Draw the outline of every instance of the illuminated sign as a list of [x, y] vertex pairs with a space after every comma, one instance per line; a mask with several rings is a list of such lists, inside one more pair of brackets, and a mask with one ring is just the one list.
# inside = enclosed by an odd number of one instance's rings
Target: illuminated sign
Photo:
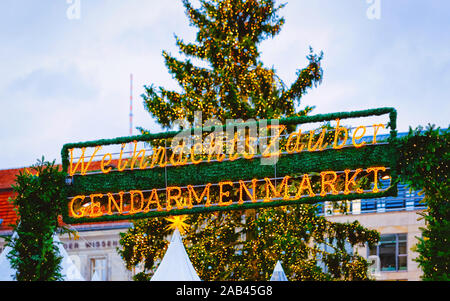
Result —
[[[228, 210], [233, 210], [316, 202], [378, 197], [396, 194], [396, 153], [394, 149], [396, 112], [392, 107], [371, 110], [279, 119], [228, 123], [222, 126], [218, 125], [170, 132], [87, 142], [66, 144], [62, 150], [63, 167], [69, 176], [66, 182], [67, 205], [64, 220], [69, 223], [76, 223], [139, 218]], [[389, 113], [389, 120], [386, 124], [379, 121], [364, 125], [344, 126], [344, 120], [369, 117], [380, 118]], [[387, 187], [382, 187], [380, 180], [383, 176], [392, 179]], [[379, 139], [381, 131], [389, 129], [389, 139]]]

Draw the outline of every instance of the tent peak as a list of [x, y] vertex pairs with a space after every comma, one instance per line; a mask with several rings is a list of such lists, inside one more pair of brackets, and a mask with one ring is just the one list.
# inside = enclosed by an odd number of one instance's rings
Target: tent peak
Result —
[[182, 241], [181, 235], [178, 229], [175, 229], [165, 254], [151, 280], [152, 281], [201, 281], [187, 254]]
[[179, 228], [176, 228], [173, 233], [172, 236], [170, 243], [171, 242], [182, 241], [182, 238], [179, 230], [177, 229]]
[[288, 280], [285, 274], [280, 261], [278, 260], [275, 267], [272, 275], [270, 279], [270, 281], [288, 281]]

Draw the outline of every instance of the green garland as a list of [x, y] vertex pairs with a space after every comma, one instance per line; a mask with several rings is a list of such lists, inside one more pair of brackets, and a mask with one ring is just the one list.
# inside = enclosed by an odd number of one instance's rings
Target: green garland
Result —
[[153, 211], [146, 213], [139, 213], [132, 215], [107, 215], [95, 218], [78, 218], [78, 219], [67, 216], [65, 218], [65, 222], [75, 224], [83, 223], [102, 222], [116, 221], [120, 220], [141, 219], [159, 217], [193, 214], [227, 211], [244, 210], [251, 209], [266, 208], [284, 206], [289, 206], [303, 204], [314, 204], [319, 202], [328, 201], [332, 202], [337, 201], [372, 198], [377, 198], [397, 195], [397, 190], [396, 186], [392, 186], [382, 192], [374, 193], [369, 193], [362, 195], [353, 193], [346, 195], [342, 194], [336, 195], [329, 195], [325, 198], [320, 196], [310, 197], [305, 197], [295, 200], [290, 200], [274, 201], [265, 203], [261, 202], [253, 203], [245, 203], [241, 205], [236, 204], [224, 207], [217, 206], [205, 207], [196, 207], [192, 209], [175, 209], [168, 211]]
[[450, 132], [448, 128], [444, 130], [430, 126], [426, 129], [419, 127], [415, 130], [410, 129], [409, 134], [398, 141], [399, 157], [398, 171], [401, 181], [405, 183], [412, 189], [423, 192], [424, 196], [423, 202], [428, 206], [423, 212], [419, 212], [423, 219], [425, 225], [421, 228], [422, 234], [414, 248], [419, 255], [414, 259], [419, 265], [423, 272], [422, 279], [436, 281], [450, 281], [450, 203], [449, 199], [450, 191], [449, 167], [450, 163]]
[[[241, 158], [235, 161], [224, 161], [220, 163], [201, 163], [197, 165], [192, 164], [183, 166], [170, 166], [166, 168], [156, 167], [151, 169], [118, 171], [112, 171], [108, 174], [100, 173], [89, 175], [73, 175], [72, 184], [66, 187], [68, 194], [72, 196], [83, 194], [102, 193], [135, 190], [143, 190], [157, 188], [166, 188], [166, 181], [168, 186], [200, 185], [208, 183], [218, 183], [222, 181], [232, 181], [258, 179], [275, 176], [275, 171], [277, 177], [283, 177], [287, 175], [317, 172], [328, 170], [340, 171], [348, 168], [353, 169], [374, 166], [391, 166], [391, 159], [394, 154], [394, 148], [386, 143], [378, 145], [368, 145], [360, 149], [352, 148], [346, 148], [339, 150], [330, 149], [319, 152], [307, 152], [297, 153], [280, 157], [276, 165], [261, 165], [259, 157], [249, 160]], [[165, 175], [167, 171], [167, 179]]]
[[[267, 120], [268, 126], [274, 122], [281, 125], [293, 125], [333, 120], [338, 119], [358, 118], [362, 117], [377, 116], [388, 114], [390, 119], [389, 124], [391, 131], [391, 137], [396, 138], [396, 123], [397, 113], [395, 109], [390, 107], [384, 107], [386, 108], [381, 108], [347, 112], [332, 113], [309, 116], [298, 116], [272, 120], [272, 119]], [[129, 143], [137, 140], [138, 142], [172, 138], [182, 133], [196, 133], [199, 129], [193, 128], [185, 131], [171, 131], [153, 134], [149, 134], [121, 137], [110, 139], [101, 139], [87, 142], [69, 143], [64, 145], [61, 151], [62, 163], [63, 170], [67, 171], [69, 164], [69, 155], [68, 150], [73, 148], [92, 147], [103, 145], [103, 146], [116, 144]], [[207, 129], [200, 129], [204, 132], [212, 132], [219, 128], [226, 130], [227, 126], [234, 126], [233, 125], [225, 125], [218, 127], [213, 126]], [[259, 125], [261, 121], [256, 121], [254, 122], [248, 122], [244, 125]], [[233, 124], [236, 126], [243, 126], [242, 122], [241, 124]]]

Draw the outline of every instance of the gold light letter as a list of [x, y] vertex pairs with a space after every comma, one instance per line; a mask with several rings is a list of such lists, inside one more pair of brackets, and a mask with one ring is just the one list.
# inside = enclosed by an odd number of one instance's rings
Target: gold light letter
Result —
[[[325, 172], [321, 172], [322, 186], [321, 184], [322, 188], [321, 191], [320, 196], [324, 197], [327, 193], [326, 189], [324, 188], [328, 185], [331, 189], [332, 194], [336, 195], [338, 192], [335, 187], [334, 184], [335, 183], [337, 179], [337, 175], [336, 172], [332, 171], [323, 171]], [[330, 180], [325, 180], [325, 177], [328, 175], [332, 175], [334, 177]]]
[[374, 184], [373, 193], [375, 193], [379, 192], [378, 185], [378, 171], [382, 171], [382, 172], [386, 171], [386, 168], [384, 167], [372, 167], [367, 169], [366, 172], [369, 173], [373, 171], [374, 173]]
[[111, 215], [113, 214], [112, 207], [113, 204], [115, 208], [119, 214], [122, 214], [123, 210], [123, 197], [124, 193], [122, 190], [120, 193], [119, 191], [120, 200], [118, 205], [112, 193], [107, 193], [108, 199], [108, 210], [107, 214], [110, 215]]
[[[364, 126], [358, 126], [353, 133], [352, 141], [353, 145], [357, 148], [361, 147], [366, 144], [365, 140], [358, 144], [355, 140], [357, 139], [361, 139], [365, 135], [366, 131], [366, 127]], [[363, 131], [361, 135], [357, 136], [356, 137], [356, 133], [361, 129], [363, 129]]]
[[233, 182], [229, 181], [224, 181], [226, 182], [219, 182], [219, 206], [228, 206], [232, 204], [232, 199], [231, 199], [227, 202], [223, 202], [223, 196], [225, 196], [229, 197], [231, 191], [223, 192], [223, 186], [226, 185], [233, 187]]
[[[336, 119], [337, 123], [335, 131], [334, 141], [333, 148], [336, 149], [342, 149], [345, 145], [347, 141], [348, 137], [348, 130], [344, 127], [340, 127], [340, 119]], [[345, 137], [341, 145], [338, 145], [339, 137], [339, 136], [341, 132], [343, 132], [345, 133]]]

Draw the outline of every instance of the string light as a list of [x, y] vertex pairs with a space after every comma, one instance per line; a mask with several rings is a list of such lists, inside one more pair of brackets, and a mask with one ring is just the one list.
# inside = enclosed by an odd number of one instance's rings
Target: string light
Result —
[[[188, 185], [186, 187], [174, 186], [159, 189], [155, 188], [144, 191], [140, 190], [130, 190], [127, 194], [129, 198], [128, 210], [125, 210], [124, 191], [119, 192], [119, 202], [111, 192], [106, 194], [96, 193], [89, 195], [91, 203], [85, 203], [86, 196], [81, 195], [71, 198], [69, 202], [69, 214], [76, 219], [83, 218], [95, 218], [105, 215], [131, 215], [153, 211], [171, 211], [175, 205], [178, 210], [190, 210], [201, 207], [225, 207], [233, 205], [244, 205], [248, 200], [252, 203], [263, 203], [298, 200], [304, 197], [323, 197], [325, 201], [330, 192], [334, 195], [342, 194], [347, 195], [353, 192], [360, 194], [375, 193], [379, 192], [378, 184], [379, 172], [385, 172], [387, 167], [370, 167], [365, 170], [365, 174], [361, 174], [364, 170], [360, 168], [356, 169], [350, 178], [350, 169], [345, 170], [345, 181], [341, 186], [337, 171], [323, 171], [314, 184], [310, 183], [315, 173], [301, 175], [301, 181], [288, 175], [282, 178], [281, 183], [277, 184], [267, 177], [263, 179], [252, 179], [250, 188], [243, 179], [235, 182], [229, 181], [222, 181], [215, 184], [211, 183], [196, 186]], [[373, 172], [372, 180], [368, 183], [373, 183], [373, 189], [365, 191], [359, 186], [359, 182]], [[213, 198], [215, 191], [212, 191], [211, 187], [218, 187], [218, 195]], [[316, 183], [318, 187], [316, 194], [313, 187]], [[102, 201], [106, 196], [107, 204]], [[90, 212], [84, 207], [88, 205]], [[297, 193], [292, 195], [293, 190]], [[149, 194], [146, 198], [144, 193]], [[159, 200], [161, 195], [163, 199]]]

